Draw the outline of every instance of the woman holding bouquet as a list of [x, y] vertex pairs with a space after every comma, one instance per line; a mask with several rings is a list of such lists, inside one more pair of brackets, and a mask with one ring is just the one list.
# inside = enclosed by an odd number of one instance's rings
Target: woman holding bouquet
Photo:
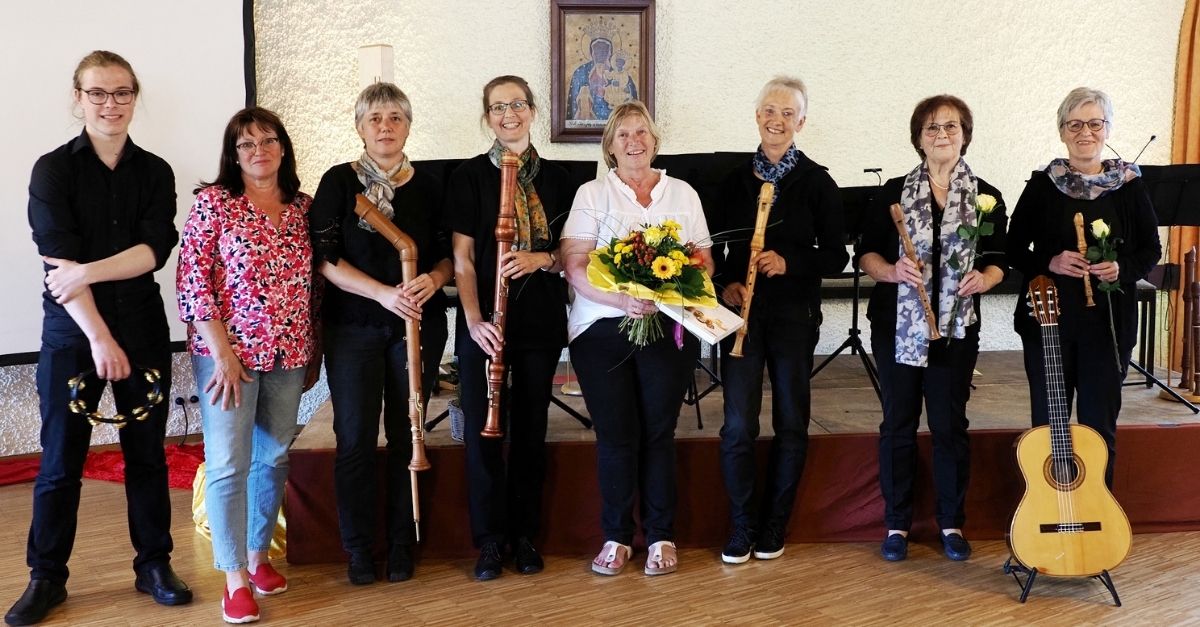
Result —
[[[723, 342], [721, 371], [724, 385], [724, 425], [721, 430], [721, 465], [731, 510], [733, 528], [721, 558], [727, 563], [747, 562], [752, 551], [757, 559], [774, 559], [784, 552], [784, 537], [806, 455], [810, 409], [809, 379], [821, 316], [819, 290], [822, 276], [840, 272], [847, 262], [840, 192], [826, 170], [795, 147], [794, 140], [806, 121], [807, 95], [803, 81], [789, 77], [778, 77], [766, 83], [759, 96], [755, 114], [761, 141], [756, 156], [726, 177], [712, 230], [729, 234], [729, 251], [715, 254], [719, 281], [724, 284], [721, 300], [733, 307], [742, 307], [747, 299], [746, 274], [750, 262], [759, 267], [753, 306], [742, 357], [731, 357], [734, 335]], [[774, 430], [761, 510], [754, 501], [756, 464], [753, 446], [758, 436], [764, 366], [769, 371], [772, 388], [772, 424]], [[763, 251], [751, 258], [750, 237], [755, 227], [759, 190], [765, 181], [776, 185], [776, 197], [769, 216]]]
[[[913, 484], [917, 463], [916, 434], [924, 402], [933, 443], [933, 473], [936, 492], [936, 518], [945, 555], [952, 560], [967, 560], [972, 549], [961, 532], [970, 463], [966, 406], [979, 347], [979, 295], [995, 287], [1005, 277], [1005, 208], [998, 190], [976, 176], [963, 158], [972, 138], [973, 120], [969, 107], [956, 96], [938, 95], [919, 102], [910, 118], [910, 140], [923, 162], [906, 175], [888, 181], [864, 220], [862, 238], [856, 252], [863, 270], [878, 282], [868, 305], [873, 350], [881, 383], [883, 420], [880, 427], [879, 472], [888, 531], [880, 551], [888, 561], [905, 560], [913, 514]], [[903, 210], [903, 225], [914, 244], [920, 265], [905, 256], [889, 208], [897, 202]], [[942, 340], [931, 340], [917, 288], [924, 285]]]
[[[489, 150], [463, 163], [451, 176], [445, 214], [453, 242], [455, 275], [461, 304], [456, 325], [456, 353], [459, 359], [460, 393], [464, 416], [470, 516], [473, 540], [480, 553], [473, 573], [479, 581], [500, 577], [506, 544], [511, 550], [518, 573], [540, 573], [544, 563], [533, 544], [539, 530], [545, 467], [545, 438], [553, 378], [566, 338], [565, 286], [557, 253], [559, 234], [575, 190], [565, 169], [540, 157], [529, 139], [537, 109], [528, 83], [518, 76], [500, 76], [484, 85], [481, 117], [496, 138]], [[501, 185], [500, 156], [506, 149], [519, 157], [514, 209], [517, 214], [516, 250], [506, 253], [498, 270], [495, 232]], [[488, 408], [487, 360], [503, 348], [512, 386], [501, 396], [510, 446], [506, 463], [503, 453], [503, 439], [481, 437]], [[492, 321], [494, 284], [498, 272], [510, 280], [506, 327], [503, 337]]]
[[[1121, 386], [1135, 341], [1137, 324], [1135, 284], [1153, 268], [1161, 254], [1155, 214], [1138, 165], [1117, 159], [1101, 159], [1113, 120], [1113, 105], [1105, 92], [1081, 87], [1071, 91], [1058, 108], [1058, 128], [1069, 157], [1055, 159], [1043, 170], [1033, 172], [1015, 208], [1007, 249], [1013, 267], [1021, 272], [1025, 286], [1032, 278], [1043, 274], [1054, 278], [1060, 305], [1059, 328], [1067, 403], [1078, 393], [1078, 421], [1099, 431], [1109, 448], [1106, 481], [1111, 488], [1115, 453], [1116, 423], [1121, 405]], [[1014, 325], [1023, 340], [1025, 367], [1029, 379], [1033, 426], [1046, 425], [1049, 419], [1040, 330], [1023, 297], [1017, 300]], [[1082, 212], [1089, 248], [1099, 245], [1099, 235], [1116, 246], [1116, 261], [1090, 260], [1079, 252], [1073, 217]], [[1095, 307], [1085, 306], [1084, 280], [1093, 283]]]
[[643, 530], [649, 551], [644, 571], [648, 576], [675, 572], [679, 563], [672, 539], [676, 498], [674, 430], [699, 343], [692, 337], [668, 332], [642, 346], [619, 328], [625, 318], [637, 321], [658, 313], [654, 302], [592, 286], [588, 278], [589, 252], [643, 227], [664, 226], [682, 242], [691, 241], [698, 245], [690, 262], [712, 274], [709, 233], [698, 195], [685, 183], [650, 167], [660, 145], [660, 134], [644, 104], [635, 100], [615, 107], [602, 134], [602, 152], [610, 171], [601, 179], [584, 184], [577, 193], [563, 233], [563, 256], [569, 281], [576, 293], [567, 324], [572, 358], [596, 432], [604, 546], [592, 563], [593, 572], [617, 575], [631, 559], [634, 528], [632, 513], [635, 491], [639, 497]]

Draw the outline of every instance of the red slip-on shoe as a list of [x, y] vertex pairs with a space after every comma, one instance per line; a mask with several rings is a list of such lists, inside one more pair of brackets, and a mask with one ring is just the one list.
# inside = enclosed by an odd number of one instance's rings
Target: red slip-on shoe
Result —
[[270, 563], [264, 563], [259, 565], [257, 571], [253, 573], [249, 573], [249, 580], [255, 591], [264, 596], [268, 596], [278, 594], [287, 590], [287, 579], [277, 571], [273, 567]]
[[259, 620], [259, 608], [249, 588], [239, 588], [230, 596], [226, 587], [223, 591], [222, 612], [224, 621], [228, 623], [239, 624], [253, 622]]

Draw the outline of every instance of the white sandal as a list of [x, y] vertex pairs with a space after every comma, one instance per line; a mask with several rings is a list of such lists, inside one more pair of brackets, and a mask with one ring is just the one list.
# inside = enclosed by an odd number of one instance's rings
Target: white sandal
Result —
[[[648, 555], [644, 571], [645, 575], [652, 576], [663, 575], [676, 572], [678, 568], [678, 555], [675, 543], [666, 540], [653, 543], [648, 549]], [[669, 565], [663, 565], [664, 557], [664, 548], [670, 547], [675, 554], [673, 563]]]
[[[620, 574], [624, 568], [629, 562], [632, 556], [633, 551], [631, 546], [622, 544], [615, 541], [606, 541], [600, 553], [597, 557], [603, 556], [603, 564], [598, 564], [593, 560], [591, 564], [592, 571], [600, 575], [612, 576]], [[623, 559], [619, 566], [608, 566], [608, 564], [612, 564], [620, 559], [619, 551], [623, 551]]]

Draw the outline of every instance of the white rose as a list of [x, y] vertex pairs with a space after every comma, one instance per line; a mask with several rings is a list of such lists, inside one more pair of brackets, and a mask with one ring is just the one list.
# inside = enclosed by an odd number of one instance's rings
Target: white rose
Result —
[[1094, 237], [1098, 239], [1103, 239], [1109, 236], [1110, 232], [1110, 228], [1103, 219], [1097, 219], [1091, 223], [1091, 230]]

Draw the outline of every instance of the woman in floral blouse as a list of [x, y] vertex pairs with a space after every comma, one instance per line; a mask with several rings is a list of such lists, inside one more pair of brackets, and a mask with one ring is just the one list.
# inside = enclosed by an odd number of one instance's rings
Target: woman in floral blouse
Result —
[[264, 596], [286, 591], [287, 581], [268, 562], [268, 551], [288, 470], [288, 448], [293, 438], [301, 393], [316, 381], [321, 359], [314, 336], [312, 255], [307, 218], [311, 197], [301, 192], [292, 144], [278, 116], [257, 106], [236, 113], [226, 127], [218, 178], [211, 184], [202, 184], [184, 228], [177, 274], [177, 292], [181, 320], [187, 322], [194, 374], [201, 391], [207, 484], [206, 503], [212, 535], [215, 567], [227, 574], [221, 609], [227, 623], [257, 621], [259, 610], [249, 586]]

